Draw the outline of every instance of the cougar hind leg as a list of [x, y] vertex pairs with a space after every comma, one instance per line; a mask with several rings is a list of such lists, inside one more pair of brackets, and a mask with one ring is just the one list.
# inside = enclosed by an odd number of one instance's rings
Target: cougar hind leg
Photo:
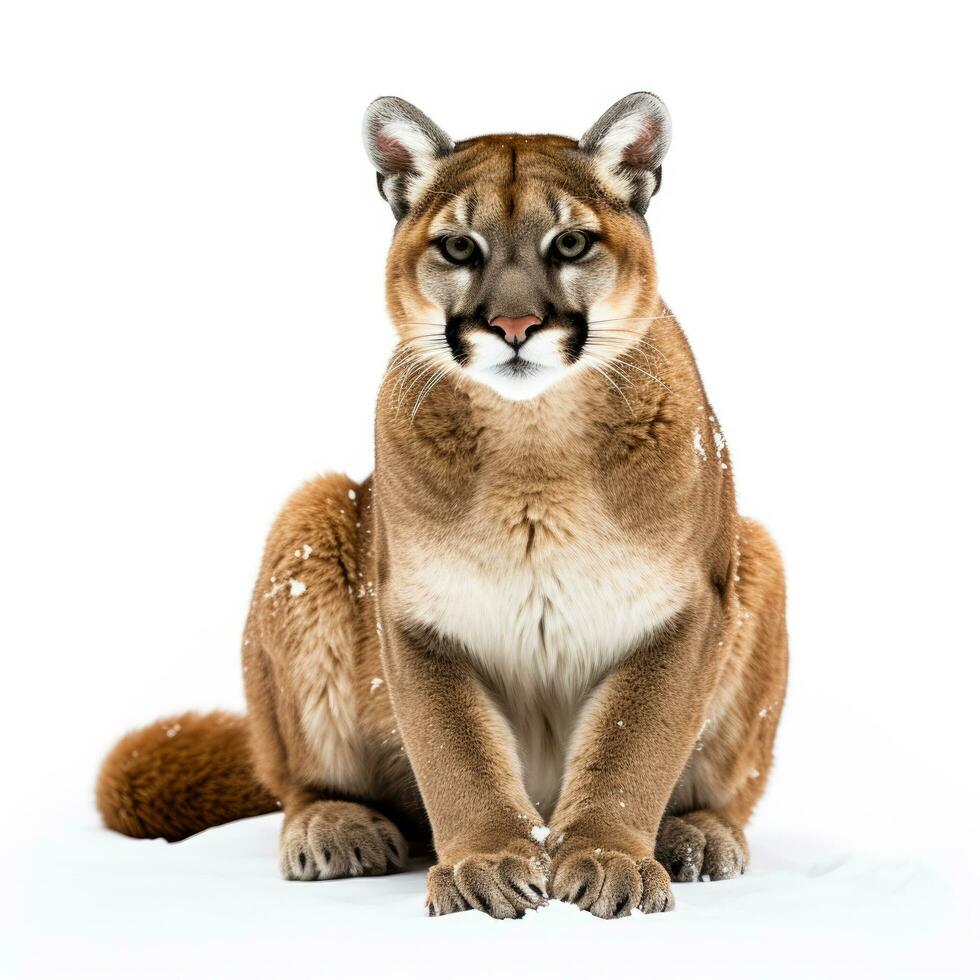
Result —
[[280, 846], [280, 869], [286, 879], [309, 880], [382, 873], [402, 867], [409, 852], [404, 836], [382, 812], [417, 816], [422, 809], [398, 734], [381, 667], [373, 609], [374, 556], [370, 544], [370, 483], [363, 487], [340, 475], [329, 475], [307, 483], [289, 500], [269, 534], [243, 642], [243, 665], [253, 754], [259, 778], [281, 803], [284, 817]]
[[781, 561], [775, 546], [762, 526], [742, 518], [739, 539], [740, 557], [736, 587], [737, 601], [733, 606], [729, 654], [707, 719], [688, 764], [674, 792], [657, 836], [656, 855], [674, 881], [714, 880], [735, 877], [747, 869], [750, 854], [743, 830], [764, 788], [773, 757], [773, 744], [785, 693], [787, 666], [787, 640], [785, 620], [785, 590]]

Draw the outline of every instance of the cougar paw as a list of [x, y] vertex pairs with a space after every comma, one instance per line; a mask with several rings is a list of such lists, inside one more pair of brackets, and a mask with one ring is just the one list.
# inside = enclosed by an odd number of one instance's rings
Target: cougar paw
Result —
[[546, 891], [547, 886], [546, 859], [542, 857], [526, 858], [512, 853], [468, 856], [454, 865], [437, 865], [429, 871], [427, 883], [427, 910], [429, 915], [441, 915], [473, 908], [500, 919], [522, 918], [528, 909], [535, 909], [547, 904]]
[[705, 835], [696, 827], [677, 817], [665, 816], [662, 821], [657, 838], [655, 855], [657, 859], [667, 870], [673, 882], [693, 882], [698, 880], [703, 863], [706, 840]]
[[705, 850], [701, 873], [702, 879], [706, 876], [711, 880], [721, 880], [733, 878], [743, 874], [748, 862], [748, 853], [743, 841], [739, 840], [740, 835], [725, 827], [705, 830]]
[[551, 892], [557, 898], [574, 904], [598, 917], [607, 919], [628, 916], [635, 907], [646, 913], [667, 911], [675, 907], [667, 873], [653, 857], [637, 860], [619, 851], [596, 848], [591, 850], [579, 850], [569, 854], [557, 863], [552, 875]]
[[638, 868], [643, 884], [643, 890], [639, 906], [640, 911], [646, 914], [657, 912], [671, 911], [674, 907], [674, 898], [670, 886], [670, 878], [663, 866], [654, 858], [643, 859], [638, 864]]
[[665, 817], [657, 837], [656, 857], [669, 871], [673, 881], [688, 882], [706, 878], [710, 880], [721, 880], [733, 878], [743, 874], [748, 864], [748, 849], [743, 833], [714, 814], [706, 811], [698, 811], [679, 817]]
[[389, 820], [367, 807], [352, 803], [316, 802], [284, 820], [280, 843], [280, 870], [285, 879], [306, 881], [383, 874], [402, 868], [407, 858], [408, 847], [401, 833]]

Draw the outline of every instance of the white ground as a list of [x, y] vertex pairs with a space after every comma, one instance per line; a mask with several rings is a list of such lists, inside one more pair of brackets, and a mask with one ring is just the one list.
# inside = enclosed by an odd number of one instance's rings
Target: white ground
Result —
[[459, 968], [466, 977], [580, 977], [595, 971], [599, 977], [671, 977], [723, 975], [727, 978], [977, 976], [967, 945], [967, 912], [959, 886], [938, 864], [871, 857], [808, 838], [755, 828], [753, 868], [738, 881], [676, 885], [677, 909], [671, 913], [605, 923], [558, 901], [520, 921], [497, 922], [475, 911], [429, 920], [423, 913], [424, 869], [384, 878], [315, 883], [287, 883], [278, 878], [274, 860], [279, 814], [216, 828], [180, 844], [128, 840], [91, 825], [38, 841], [20, 854], [13, 933], [14, 975], [26, 977], [282, 977], [287, 966], [301, 971], [295, 976], [441, 976]]

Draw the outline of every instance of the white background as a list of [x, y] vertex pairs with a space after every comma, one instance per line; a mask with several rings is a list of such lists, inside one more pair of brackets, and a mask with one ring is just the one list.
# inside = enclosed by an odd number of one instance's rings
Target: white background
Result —
[[[257, 975], [424, 970], [553, 975], [674, 975], [724, 969], [727, 976], [970, 974], [966, 934], [976, 860], [977, 523], [975, 518], [978, 201], [976, 33], [968, 4], [435, 4], [5, 3], [0, 9], [0, 395], [2, 402], [2, 609], [5, 897], [18, 975]], [[242, 705], [237, 645], [265, 531], [286, 495], [319, 470], [370, 471], [373, 397], [393, 340], [383, 306], [383, 262], [393, 223], [359, 143], [360, 116], [371, 97], [395, 93], [415, 102], [456, 138], [494, 131], [581, 133], [616, 98], [641, 87], [661, 94], [674, 114], [674, 141], [649, 218], [665, 296], [685, 325], [731, 447], [742, 509], [771, 528], [784, 552], [790, 587], [791, 675], [775, 773], [751, 831], [756, 864], [740, 882], [679, 887], [676, 913], [607, 924], [555, 905], [519, 923], [498, 924], [473, 912], [432, 923], [421, 917], [422, 872], [385, 880], [298, 886], [277, 881], [274, 816], [209, 832], [181, 846], [134, 842], [97, 830], [91, 792], [99, 758], [123, 730], [180, 708]]]

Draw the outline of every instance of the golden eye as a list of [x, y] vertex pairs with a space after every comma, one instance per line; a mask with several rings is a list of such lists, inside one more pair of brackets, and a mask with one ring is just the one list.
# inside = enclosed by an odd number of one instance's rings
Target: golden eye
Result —
[[570, 261], [580, 258], [586, 254], [592, 243], [592, 239], [586, 232], [579, 230], [569, 230], [558, 235], [554, 240], [552, 248], [553, 254], [560, 260]]
[[467, 236], [448, 236], [440, 241], [440, 248], [442, 253], [450, 262], [460, 265], [470, 264], [480, 257], [479, 249], [474, 240]]

